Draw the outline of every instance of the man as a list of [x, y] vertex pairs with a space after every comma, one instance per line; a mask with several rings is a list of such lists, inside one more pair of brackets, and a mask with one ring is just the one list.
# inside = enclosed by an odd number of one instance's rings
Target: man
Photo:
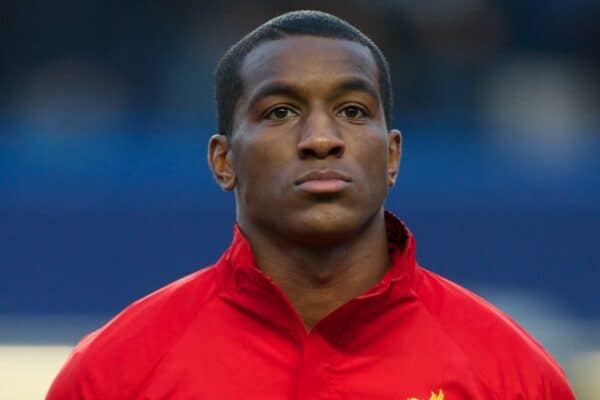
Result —
[[355, 28], [331, 15], [310, 11], [285, 14], [262, 25], [230, 49], [219, 64], [215, 81], [220, 133], [210, 139], [208, 159], [216, 181], [225, 190], [235, 192], [237, 218], [232, 245], [216, 264], [179, 280], [132, 304], [114, 319], [79, 343], [50, 389], [47, 399], [445, 399], [574, 399], [563, 372], [539, 344], [506, 316], [468, 291], [415, 264], [415, 239], [396, 217], [383, 211], [384, 200], [396, 178], [401, 150], [401, 132], [389, 129], [392, 103], [388, 65], [378, 48]]

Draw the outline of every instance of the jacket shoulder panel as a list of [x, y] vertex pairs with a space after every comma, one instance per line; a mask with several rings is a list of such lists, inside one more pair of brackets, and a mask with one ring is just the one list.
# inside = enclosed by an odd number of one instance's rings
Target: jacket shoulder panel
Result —
[[131, 398], [144, 380], [167, 352], [172, 344], [176, 342], [199, 311], [214, 298], [218, 290], [215, 273], [215, 267], [211, 266], [188, 275], [169, 284], [132, 303], [99, 329], [84, 337], [75, 347], [48, 392], [47, 399], [95, 399], [99, 398], [122, 399]]
[[448, 336], [464, 353], [480, 376], [483, 382], [502, 398], [509, 394], [520, 395], [524, 398], [565, 399], [574, 399], [565, 375], [557, 363], [541, 344], [506, 314], [481, 297], [451, 281], [421, 267], [423, 273], [417, 289], [418, 295], [429, 312], [439, 323], [440, 327]]

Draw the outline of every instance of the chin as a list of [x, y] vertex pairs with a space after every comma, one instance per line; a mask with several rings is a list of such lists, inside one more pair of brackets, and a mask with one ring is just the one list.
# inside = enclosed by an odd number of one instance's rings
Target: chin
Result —
[[357, 234], [365, 225], [372, 215], [368, 215], [364, 209], [360, 210], [355, 210], [338, 207], [313, 207], [294, 216], [290, 222], [288, 231], [290, 235], [294, 235], [301, 242], [308, 245], [321, 245], [326, 246], [345, 242]]

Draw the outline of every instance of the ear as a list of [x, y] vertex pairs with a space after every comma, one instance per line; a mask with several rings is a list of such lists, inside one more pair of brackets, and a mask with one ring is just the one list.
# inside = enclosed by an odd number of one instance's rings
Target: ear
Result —
[[402, 136], [400, 131], [394, 129], [388, 132], [388, 186], [390, 187], [394, 186], [398, 172], [399, 168], [399, 163], [401, 158], [402, 148]]
[[221, 188], [226, 191], [231, 191], [235, 187], [236, 179], [232, 163], [232, 157], [231, 146], [227, 137], [221, 134], [214, 134], [209, 141], [208, 152], [207, 156], [209, 165], [216, 181]]

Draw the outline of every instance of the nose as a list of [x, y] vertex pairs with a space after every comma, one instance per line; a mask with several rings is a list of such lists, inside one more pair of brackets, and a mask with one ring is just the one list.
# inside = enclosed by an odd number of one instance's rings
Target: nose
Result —
[[301, 138], [298, 144], [298, 152], [301, 159], [314, 158], [325, 158], [332, 156], [339, 158], [343, 155], [345, 148], [345, 144], [340, 134], [333, 118], [324, 112], [315, 112], [307, 118], [304, 124]]

